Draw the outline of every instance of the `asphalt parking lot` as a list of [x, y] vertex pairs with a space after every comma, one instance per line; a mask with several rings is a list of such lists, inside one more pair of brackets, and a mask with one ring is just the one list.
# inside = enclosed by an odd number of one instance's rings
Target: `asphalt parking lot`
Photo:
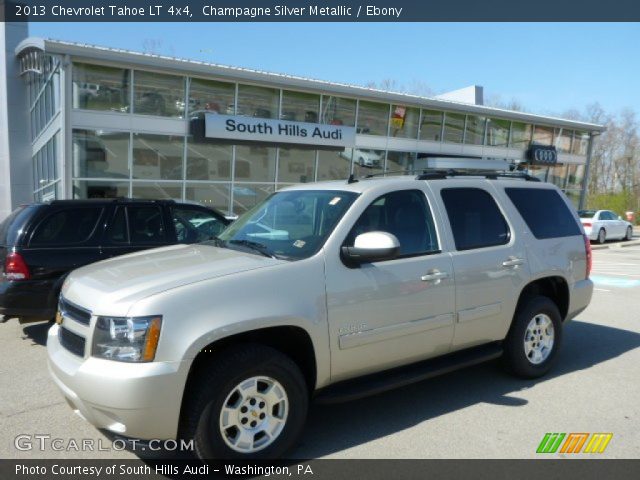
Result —
[[[498, 362], [492, 362], [366, 399], [333, 406], [312, 405], [304, 437], [293, 456], [303, 458], [535, 458], [537, 447], [546, 432], [610, 432], [614, 435], [602, 458], [640, 458], [640, 433], [637, 428], [640, 420], [640, 257], [640, 245], [594, 251], [593, 279], [596, 287], [590, 307], [566, 327], [563, 347], [556, 367], [550, 376], [536, 381], [516, 380], [501, 371]], [[107, 437], [73, 413], [49, 378], [44, 344], [48, 325], [43, 323], [22, 326], [12, 320], [0, 326], [0, 437], [0, 458], [136, 458], [135, 452], [107, 449], [111, 444]], [[22, 435], [47, 435], [51, 439], [62, 439], [63, 451], [39, 450], [37, 441], [33, 442], [35, 449], [22, 451], [15, 447], [15, 437]], [[78, 451], [66, 448], [71, 440], [78, 442], [93, 438], [95, 451]], [[149, 456], [149, 451], [138, 451], [139, 456]]]

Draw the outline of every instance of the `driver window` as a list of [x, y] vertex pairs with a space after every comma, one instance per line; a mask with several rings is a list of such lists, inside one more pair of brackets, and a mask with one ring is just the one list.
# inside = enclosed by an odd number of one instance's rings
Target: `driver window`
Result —
[[390, 233], [396, 236], [400, 243], [400, 256], [411, 256], [439, 252], [437, 236], [434, 223], [423, 192], [415, 190], [404, 190], [390, 193], [380, 197], [370, 204], [355, 224], [348, 236], [344, 245], [353, 246], [356, 237], [363, 233], [374, 231], [382, 231]]
[[226, 226], [213, 214], [199, 209], [180, 206], [176, 206], [172, 208], [172, 215], [178, 243], [194, 243], [209, 240], [219, 235]]

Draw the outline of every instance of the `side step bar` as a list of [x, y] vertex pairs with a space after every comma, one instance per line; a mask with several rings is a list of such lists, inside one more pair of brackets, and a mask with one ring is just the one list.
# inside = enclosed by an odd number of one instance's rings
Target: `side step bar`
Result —
[[345, 381], [327, 387], [319, 391], [315, 397], [316, 402], [326, 404], [345, 402], [376, 394], [431, 378], [460, 369], [500, 357], [503, 351], [501, 342], [495, 342], [487, 344], [416, 363]]

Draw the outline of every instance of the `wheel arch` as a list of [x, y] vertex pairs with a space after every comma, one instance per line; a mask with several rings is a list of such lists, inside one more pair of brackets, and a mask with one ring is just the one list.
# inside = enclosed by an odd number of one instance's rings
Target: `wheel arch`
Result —
[[563, 322], [566, 318], [568, 313], [570, 301], [570, 295], [568, 283], [562, 276], [548, 276], [534, 280], [529, 283], [521, 290], [516, 307], [516, 312], [518, 312], [524, 301], [532, 296], [541, 295], [550, 298], [557, 306]]

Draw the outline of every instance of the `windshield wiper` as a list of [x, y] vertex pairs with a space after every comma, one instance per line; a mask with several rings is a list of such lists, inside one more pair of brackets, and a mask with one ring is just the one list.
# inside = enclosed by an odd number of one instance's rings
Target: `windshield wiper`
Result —
[[244, 240], [229, 240], [228, 242], [229, 244], [240, 245], [246, 247], [259, 253], [264, 256], [271, 258], [279, 258], [275, 254], [271, 253], [266, 245], [256, 242], [248, 240], [242, 239]]

